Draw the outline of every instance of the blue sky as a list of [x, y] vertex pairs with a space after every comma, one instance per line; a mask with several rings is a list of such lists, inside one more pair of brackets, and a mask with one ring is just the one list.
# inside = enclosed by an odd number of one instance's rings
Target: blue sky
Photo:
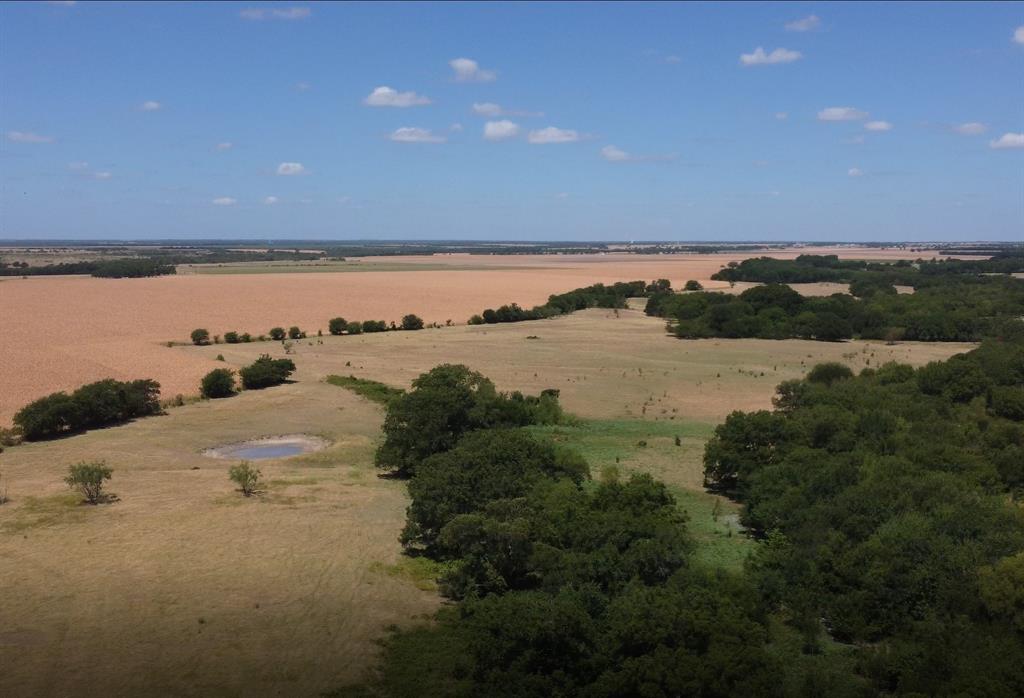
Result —
[[531, 4], [81, 3], [0, 3], [0, 238], [240, 238], [592, 240], [1019, 240], [1024, 238], [1024, 3]]

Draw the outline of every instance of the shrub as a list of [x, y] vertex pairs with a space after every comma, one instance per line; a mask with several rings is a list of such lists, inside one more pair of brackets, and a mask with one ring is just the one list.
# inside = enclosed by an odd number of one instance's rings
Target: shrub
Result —
[[382, 320], [376, 321], [372, 320], [368, 320], [362, 322], [362, 329], [364, 333], [382, 332], [387, 331], [388, 328], [386, 322]]
[[128, 382], [107, 379], [80, 387], [70, 396], [63, 392], [55, 393], [35, 401], [24, 407], [15, 414], [13, 421], [22, 431], [26, 440], [37, 440], [87, 428], [101, 427], [160, 412], [159, 395], [159, 384], [151, 380], [139, 380]]
[[851, 368], [836, 362], [827, 362], [816, 365], [806, 376], [807, 381], [813, 383], [822, 383], [826, 385], [830, 385], [836, 381], [854, 377]]
[[224, 334], [224, 339], [225, 343], [231, 344], [238, 343], [241, 341], [238, 333], [234, 331], [229, 331]]
[[347, 321], [342, 317], [337, 317], [329, 320], [328, 328], [331, 335], [342, 335], [348, 325]]
[[194, 345], [205, 345], [210, 343], [210, 335], [207, 329], [199, 328], [194, 330], [193, 330], [190, 336]]
[[272, 340], [279, 341], [283, 340], [287, 336], [286, 332], [283, 328], [279, 327], [275, 327], [270, 329], [268, 334]]
[[101, 501], [104, 481], [111, 479], [112, 471], [102, 460], [93, 462], [83, 462], [69, 466], [69, 474], [64, 480], [71, 489], [77, 490], [84, 496], [86, 501], [91, 504], [96, 504]]
[[248, 343], [252, 341], [252, 337], [251, 334], [247, 333], [243, 333], [240, 337], [240, 341], [244, 343]]
[[273, 359], [268, 355], [264, 354], [252, 364], [239, 370], [243, 387], [247, 389], [261, 389], [283, 383], [295, 369], [294, 363], [289, 359]]
[[210, 399], [215, 399], [229, 397], [235, 393], [235, 381], [232, 369], [220, 368], [211, 371], [202, 378], [201, 385], [201, 393], [203, 397]]
[[688, 280], [684, 286], [684, 291], [702, 291], [703, 287], [698, 281], [694, 280]]
[[349, 335], [360, 335], [363, 331], [362, 323], [358, 322], [351, 322], [346, 325], [346, 330]]
[[305, 337], [307, 335], [297, 326], [291, 326], [288, 331], [288, 337], [291, 339], [300, 339]]
[[424, 326], [423, 320], [414, 314], [408, 314], [402, 318], [401, 325], [401, 330], [421, 330]]
[[260, 470], [256, 468], [248, 461], [243, 461], [238, 464], [231, 466], [228, 472], [229, 479], [237, 485], [244, 496], [249, 497], [255, 493], [260, 484]]
[[480, 325], [484, 324], [484, 320], [481, 315], [475, 314], [469, 318], [468, 323], [470, 325]]

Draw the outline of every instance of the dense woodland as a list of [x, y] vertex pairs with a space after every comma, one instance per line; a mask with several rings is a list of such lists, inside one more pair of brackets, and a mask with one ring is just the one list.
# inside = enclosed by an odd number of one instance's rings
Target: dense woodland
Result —
[[519, 427], [565, 420], [552, 390], [536, 398], [498, 393], [488, 379], [461, 366], [441, 366], [418, 378], [410, 392], [390, 397], [378, 466], [408, 480], [411, 502], [401, 540], [409, 555], [428, 558], [440, 567], [442, 594], [458, 603], [441, 611], [435, 624], [396, 634], [386, 644], [385, 665], [378, 681], [355, 694], [406, 696], [871, 696], [875, 695], [1012, 696], [1024, 693], [1024, 518], [1017, 498], [1024, 490], [1024, 342], [991, 340], [967, 354], [917, 369], [893, 363], [855, 375], [842, 364], [818, 365], [803, 379], [780, 385], [774, 412], [732, 413], [705, 448], [707, 485], [744, 503], [743, 521], [761, 542], [740, 575], [695, 564], [686, 519], [665, 486], [646, 475], [603, 474], [595, 481], [581, 456]]
[[33, 266], [23, 262], [4, 263], [0, 262], [0, 276], [36, 276], [78, 274], [89, 274], [94, 277], [107, 278], [136, 278], [176, 274], [176, 268], [173, 263], [153, 258], [122, 258], [122, 259], [70, 262]]
[[659, 280], [650, 284], [640, 281], [620, 282], [610, 285], [598, 284], [580, 288], [561, 294], [551, 295], [545, 304], [529, 309], [524, 309], [514, 303], [502, 306], [496, 309], [486, 309], [481, 314], [472, 316], [468, 321], [469, 325], [491, 324], [537, 320], [557, 316], [592, 307], [618, 309], [627, 307], [627, 300], [632, 297], [647, 297], [653, 294], [671, 292], [669, 280]]

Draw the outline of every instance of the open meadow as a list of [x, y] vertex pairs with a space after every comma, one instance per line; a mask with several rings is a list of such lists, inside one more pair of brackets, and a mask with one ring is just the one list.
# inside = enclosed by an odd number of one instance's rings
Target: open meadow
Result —
[[[293, 384], [170, 408], [168, 414], [66, 438], [17, 446], [0, 455], [0, 467], [12, 501], [0, 508], [0, 587], [7, 590], [0, 602], [0, 694], [163, 695], [309, 695], [364, 679], [372, 669], [388, 625], [407, 627], [439, 607], [430, 569], [400, 555], [398, 538], [408, 500], [403, 482], [378, 478], [371, 461], [383, 414], [379, 406], [323, 380], [330, 375], [354, 375], [405, 388], [416, 375], [442, 362], [464, 363], [492, 378], [499, 389], [529, 392], [558, 387], [564, 407], [580, 419], [577, 424], [534, 428], [582, 452], [596, 475], [609, 468], [648, 471], [668, 484], [689, 516], [701, 561], [737, 569], [752, 544], [738, 532], [736, 505], [703, 491], [701, 455], [714, 425], [732, 410], [768, 408], [776, 383], [800, 376], [817, 361], [838, 360], [856, 369], [896, 359], [918, 365], [968, 349], [970, 345], [746, 340], [681, 341], [665, 334], [662, 321], [633, 310], [590, 310], [551, 320], [297, 341], [289, 354], [298, 367]], [[230, 462], [203, 457], [204, 449], [257, 437], [300, 432], [320, 436], [332, 442], [326, 450], [285, 460], [261, 461], [266, 491], [249, 500], [234, 490], [226, 475]], [[69, 463], [103, 457], [115, 472], [109, 488], [118, 501], [101, 507], [83, 507], [60, 481]], [[265, 352], [284, 357], [282, 343], [156, 348], [187, 365], [240, 367]]]
[[[756, 252], [689, 255], [438, 255], [430, 257], [384, 257], [341, 263], [344, 268], [362, 270], [356, 273], [315, 266], [264, 265], [265, 273], [252, 273], [253, 267], [183, 267], [181, 275], [133, 279], [102, 279], [83, 276], [6, 278], [0, 283], [0, 298], [5, 330], [0, 336], [0, 353], [4, 358], [4, 370], [0, 371], [0, 425], [6, 424], [20, 406], [43, 395], [109, 377], [118, 379], [153, 378], [161, 383], [164, 398], [195, 394], [199, 378], [213, 368], [212, 355], [167, 351], [167, 341], [185, 342], [193, 328], [204, 327], [214, 336], [230, 330], [262, 335], [275, 325], [297, 325], [312, 334], [326, 329], [329, 318], [397, 320], [411, 312], [429, 322], [463, 324], [472, 314], [513, 301], [526, 308], [546, 301], [549, 295], [594, 283], [668, 278], [678, 288], [688, 279], [697, 279], [709, 289], [729, 289], [728, 283], [711, 281], [709, 277], [728, 262], [743, 260]], [[902, 249], [844, 247], [771, 250], [771, 255], [789, 259], [801, 253], [833, 253], [845, 258], [878, 260], [935, 256]], [[809, 284], [800, 291], [816, 295], [842, 290], [842, 285]]]

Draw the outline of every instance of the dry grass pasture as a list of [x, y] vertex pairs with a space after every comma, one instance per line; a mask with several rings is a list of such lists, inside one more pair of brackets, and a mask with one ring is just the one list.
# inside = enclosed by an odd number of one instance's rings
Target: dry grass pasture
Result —
[[[381, 408], [322, 380], [328, 374], [356, 375], [404, 387], [421, 372], [443, 362], [465, 363], [493, 378], [500, 389], [534, 392], [559, 387], [565, 407], [586, 420], [582, 425], [546, 429], [552, 437], [581, 449], [597, 473], [606, 466], [649, 471], [674, 486], [708, 563], [736, 566], [747, 552], [735, 532], [734, 508], [726, 503], [722, 518], [711, 519], [714, 498], [700, 490], [702, 445], [715, 423], [732, 410], [766, 407], [778, 381], [798, 376], [819, 360], [841, 360], [856, 368], [895, 359], [917, 364], [966, 350], [968, 345], [784, 342], [753, 340], [681, 341], [665, 335], [663, 323], [636, 311], [592, 310], [544, 321], [305, 340], [295, 343], [296, 383], [171, 409], [167, 415], [54, 441], [22, 445], [0, 454], [0, 467], [12, 498], [0, 511], [0, 695], [271, 695], [308, 696], [362, 679], [377, 655], [375, 642], [390, 624], [405, 625], [434, 610], [440, 602], [425, 573], [400, 556], [397, 540], [407, 502], [404, 483], [377, 478], [370, 461], [381, 423]], [[201, 456], [203, 449], [256, 437], [299, 432], [323, 436], [334, 444], [322, 452], [260, 464], [268, 486], [260, 497], [242, 498], [225, 476], [231, 462]], [[60, 481], [69, 463], [102, 457], [116, 470], [109, 488], [119, 501], [95, 507], [81, 505]], [[222, 352], [228, 366], [241, 366], [266, 351], [283, 356], [281, 343], [160, 348], [169, 355], [208, 365]]]
[[[5, 330], [0, 336], [0, 352], [6, 364], [0, 372], [0, 425], [7, 424], [20, 406], [43, 395], [109, 377], [118, 379], [153, 378], [161, 383], [164, 397], [196, 393], [199, 377], [216, 366], [206, 356], [167, 351], [166, 341], [186, 341], [191, 330], [201, 326], [218, 335], [231, 330], [259, 335], [273, 327], [297, 325], [312, 332], [325, 329], [330, 318], [399, 320], [405, 313], [415, 313], [429, 323], [464, 322], [472, 314], [513, 301], [527, 308], [545, 301], [549, 295], [598, 282], [668, 278], [679, 288], [688, 279], [700, 280], [708, 289], [728, 289], [728, 283], [710, 281], [710, 276], [726, 263], [757, 255], [757, 251], [714, 254], [634, 255], [619, 253], [600, 255], [448, 255], [368, 258], [333, 266], [267, 264], [262, 267], [189, 267], [181, 275], [140, 279], [101, 279], [82, 276], [6, 278], [0, 284], [0, 304]], [[933, 255], [902, 249], [844, 247], [765, 250], [765, 254], [783, 258], [805, 253], [835, 253], [847, 258], [892, 259]], [[832, 289], [810, 288], [806, 292], [823, 293]]]

